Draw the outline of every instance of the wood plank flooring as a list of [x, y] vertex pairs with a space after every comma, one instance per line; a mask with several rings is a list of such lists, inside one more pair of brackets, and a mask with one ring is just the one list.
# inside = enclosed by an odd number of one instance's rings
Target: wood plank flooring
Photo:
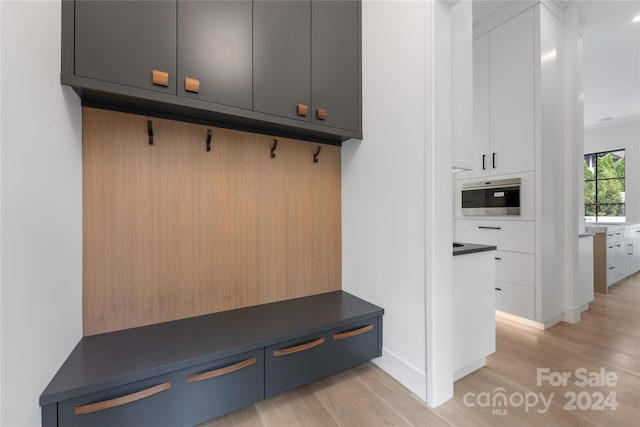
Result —
[[[581, 322], [574, 325], [561, 323], [546, 331], [541, 331], [497, 318], [497, 352], [487, 359], [487, 366], [456, 382], [454, 398], [435, 410], [430, 409], [414, 395], [374, 364], [368, 363], [205, 423], [200, 427], [245, 426], [367, 426], [608, 426], [640, 426], [640, 273], [611, 288], [608, 295], [597, 294], [588, 311], [583, 313]], [[576, 384], [576, 371], [583, 367], [587, 374], [602, 370], [616, 376], [615, 385], [602, 387]], [[553, 386], [547, 381], [537, 384], [537, 368], [548, 368], [550, 373], [571, 372], [566, 386]], [[599, 411], [592, 406], [600, 399], [600, 392], [603, 397], [614, 396], [617, 406], [615, 410], [606, 405]], [[492, 399], [501, 392], [507, 396], [506, 406], [492, 405]], [[572, 392], [576, 395], [575, 409], [569, 406]], [[550, 404], [546, 410], [542, 398]]]

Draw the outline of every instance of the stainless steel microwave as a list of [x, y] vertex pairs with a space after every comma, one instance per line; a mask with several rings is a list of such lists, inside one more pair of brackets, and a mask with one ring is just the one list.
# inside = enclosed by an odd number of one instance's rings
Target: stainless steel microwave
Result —
[[462, 189], [462, 215], [469, 216], [489, 216], [520, 215], [521, 191], [521, 178], [513, 178], [515, 179], [494, 180], [463, 184]]

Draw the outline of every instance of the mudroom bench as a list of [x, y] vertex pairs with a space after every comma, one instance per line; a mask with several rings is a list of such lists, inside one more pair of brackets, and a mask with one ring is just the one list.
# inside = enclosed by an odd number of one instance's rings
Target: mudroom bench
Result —
[[294, 299], [102, 334], [82, 338], [40, 397], [43, 427], [133, 427], [192, 426], [370, 360], [381, 355], [383, 309], [343, 291], [329, 293]]

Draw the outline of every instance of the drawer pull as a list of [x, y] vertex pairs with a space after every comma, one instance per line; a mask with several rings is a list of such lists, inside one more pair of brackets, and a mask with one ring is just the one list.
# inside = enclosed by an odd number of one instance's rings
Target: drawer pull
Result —
[[611, 266], [610, 268], [609, 266], [609, 270], [615, 269], [615, 266]]
[[253, 356], [252, 358], [221, 368], [209, 371], [188, 376], [185, 382], [196, 382], [206, 380], [231, 373], [237, 371], [255, 364], [257, 359]]
[[299, 345], [278, 350], [273, 351], [273, 356], [276, 357], [292, 354], [308, 350], [323, 344], [325, 342], [325, 338], [320, 338], [315, 340]]
[[166, 72], [161, 71], [157, 70], [153, 69], [155, 70], [152, 70], [152, 78], [153, 84], [157, 85], [162, 86], [168, 87], [169, 83], [169, 74]]
[[120, 406], [140, 400], [154, 395], [169, 389], [171, 388], [171, 382], [169, 381], [131, 394], [130, 394], [116, 398], [98, 402], [76, 407], [74, 410], [75, 415], [81, 415], [100, 411]]
[[353, 330], [340, 333], [336, 334], [333, 335], [333, 340], [340, 340], [348, 338], [362, 334], [367, 332], [373, 330], [373, 324], [369, 324], [369, 325]]
[[500, 291], [503, 289], [496, 287], [495, 288], [496, 291]]
[[297, 115], [301, 116], [306, 117], [308, 113], [308, 106], [304, 104], [297, 104]]
[[327, 111], [326, 109], [318, 108], [317, 111], [317, 119], [322, 120], [326, 120], [327, 116]]
[[500, 257], [494, 257], [494, 259], [500, 261], [498, 260], [502, 260], [502, 258]]
[[485, 226], [478, 226], [479, 229], [484, 229], [497, 230], [501, 230], [501, 227]]
[[189, 78], [191, 77], [185, 77], [185, 91], [196, 93], [199, 93], [200, 84], [199, 79]]

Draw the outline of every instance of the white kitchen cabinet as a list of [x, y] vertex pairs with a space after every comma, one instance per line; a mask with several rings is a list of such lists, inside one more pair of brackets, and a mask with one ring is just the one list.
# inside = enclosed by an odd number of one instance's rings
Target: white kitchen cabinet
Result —
[[495, 280], [494, 257], [495, 251], [480, 252], [453, 256], [453, 262], [452, 293], [454, 305], [452, 334], [454, 351], [453, 357], [454, 381], [475, 370], [485, 365], [485, 357], [495, 352], [495, 299], [494, 294]]
[[535, 288], [504, 282], [496, 281], [495, 290], [495, 294], [496, 300], [495, 304], [496, 309], [511, 314], [532, 320], [535, 318]]
[[533, 288], [535, 285], [535, 259], [534, 255], [525, 253], [502, 251], [497, 251], [495, 255], [495, 275], [497, 281], [512, 283]]
[[627, 253], [627, 241], [621, 241], [615, 244], [615, 280], [616, 282], [621, 280], [628, 276], [629, 272], [629, 257]]
[[460, 179], [534, 171], [534, 9], [531, 8], [475, 40], [473, 46], [474, 120], [474, 135], [465, 148], [471, 158], [473, 170], [456, 174], [456, 179]]
[[613, 243], [611, 244], [607, 244], [606, 253], [607, 262], [606, 281], [606, 286], [608, 287], [612, 285], [612, 284], [616, 282], [616, 247]]
[[473, 243], [493, 245], [497, 246], [499, 251], [507, 251], [533, 254], [535, 241], [535, 226], [533, 221], [499, 220], [459, 220], [455, 222], [455, 240]]

